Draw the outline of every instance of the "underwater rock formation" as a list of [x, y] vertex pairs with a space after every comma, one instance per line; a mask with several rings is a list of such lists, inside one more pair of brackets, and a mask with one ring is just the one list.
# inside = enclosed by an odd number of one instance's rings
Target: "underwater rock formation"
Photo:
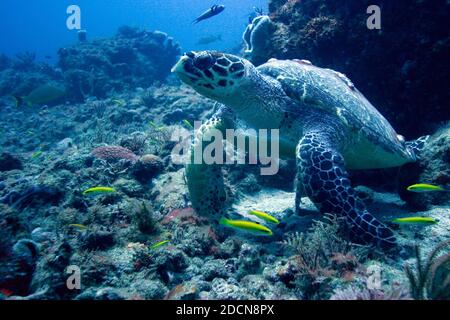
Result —
[[171, 67], [180, 53], [180, 47], [174, 40], [166, 34], [158, 31], [150, 32], [125, 26], [118, 29], [117, 35], [112, 38], [79, 43], [70, 47], [59, 49], [59, 64], [64, 74], [65, 83], [72, 99], [82, 101], [88, 96], [105, 97], [108, 92], [121, 92], [136, 87], [147, 87], [157, 81], [163, 81], [170, 72]]
[[62, 75], [60, 71], [46, 63], [35, 62], [35, 54], [29, 52], [25, 52], [10, 59], [4, 55], [0, 53], [0, 96], [24, 96], [31, 92], [34, 89], [42, 85], [49, 83], [57, 83], [62, 81]]
[[58, 53], [59, 57], [58, 68], [47, 63], [36, 62], [36, 53], [26, 52], [19, 54], [13, 58], [9, 58], [3, 54], [0, 55], [0, 96], [25, 96], [41, 85], [50, 84], [60, 87], [65, 86], [66, 98], [72, 101], [83, 101], [92, 95], [102, 99], [109, 94], [121, 92], [138, 87], [147, 87], [156, 82], [163, 82], [170, 73], [170, 69], [176, 61], [177, 56], [181, 53], [180, 48], [173, 38], [162, 32], [157, 31], [151, 32], [125, 26], [119, 29], [116, 36], [106, 39], [90, 41], [84, 40], [69, 47], [61, 48]]
[[445, 204], [450, 201], [450, 192], [415, 193], [406, 190], [407, 187], [418, 182], [432, 184], [446, 187], [450, 185], [450, 123], [449, 123], [433, 134], [427, 142], [425, 147], [421, 154], [420, 159], [415, 163], [408, 164], [401, 168], [399, 178], [399, 195], [412, 206], [421, 209], [427, 208], [431, 205]]
[[0, 171], [7, 171], [16, 170], [16, 169], [20, 170], [23, 168], [22, 163], [19, 158], [15, 156], [5, 152], [3, 152], [0, 156]]
[[5, 261], [0, 261], [0, 288], [7, 290], [10, 294], [25, 295], [29, 293], [30, 286], [36, 266], [37, 259], [39, 254], [37, 244], [30, 240], [26, 239], [19, 240], [12, 248], [9, 259]]
[[15, 190], [12, 190], [2, 197], [0, 197], [0, 202], [10, 205], [13, 208], [19, 209], [23, 209], [28, 206], [37, 205], [37, 203], [44, 203], [57, 204], [61, 200], [63, 193], [55, 187], [43, 185], [33, 185], [19, 192]]
[[102, 250], [106, 249], [110, 247], [114, 244], [114, 238], [112, 233], [107, 231], [95, 231], [97, 232], [92, 232], [85, 235], [82, 239], [82, 247], [88, 250]]
[[270, 33], [263, 51], [253, 54], [258, 58], [253, 62], [260, 63], [266, 61], [270, 58], [287, 59], [307, 59], [317, 66], [329, 68], [345, 73], [354, 83], [357, 88], [366, 96], [393, 125], [396, 130], [410, 139], [434, 131], [449, 108], [450, 94], [448, 87], [450, 80], [448, 55], [450, 51], [450, 38], [447, 31], [450, 18], [450, 7], [446, 0], [428, 1], [378, 1], [377, 5], [381, 7], [381, 30], [369, 30], [365, 23], [369, 16], [366, 11], [371, 1], [285, 0], [270, 0], [269, 5], [270, 17], [275, 27], [274, 31]]

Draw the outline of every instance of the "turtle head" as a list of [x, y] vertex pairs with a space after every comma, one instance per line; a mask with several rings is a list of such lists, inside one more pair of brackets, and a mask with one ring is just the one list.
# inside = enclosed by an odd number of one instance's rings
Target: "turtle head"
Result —
[[182, 81], [192, 87], [202, 95], [225, 104], [233, 104], [232, 101], [238, 101], [243, 93], [242, 87], [249, 81], [248, 75], [256, 71], [255, 67], [248, 61], [233, 55], [211, 51], [200, 51], [198, 52], [189, 52], [183, 55], [178, 62], [172, 69]]

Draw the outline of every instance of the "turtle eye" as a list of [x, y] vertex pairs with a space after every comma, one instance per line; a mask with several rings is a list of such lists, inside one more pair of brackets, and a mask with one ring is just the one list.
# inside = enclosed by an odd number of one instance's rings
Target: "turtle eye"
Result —
[[195, 53], [192, 51], [188, 52], [183, 55], [190, 57], [188, 58], [195, 58]]
[[194, 59], [194, 65], [201, 70], [205, 70], [210, 68], [214, 65], [215, 61], [215, 60], [209, 53], [205, 53], [203, 54], [198, 54]]

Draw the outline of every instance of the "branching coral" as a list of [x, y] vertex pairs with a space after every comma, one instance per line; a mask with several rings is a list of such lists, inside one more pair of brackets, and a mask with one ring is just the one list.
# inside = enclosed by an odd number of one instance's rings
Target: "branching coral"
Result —
[[347, 241], [345, 237], [340, 237], [341, 227], [337, 217], [329, 215], [328, 222], [316, 221], [313, 226], [311, 232], [307, 233], [297, 233], [289, 235], [284, 242], [284, 244], [294, 249], [295, 254], [292, 258], [297, 269], [296, 280], [297, 284], [302, 287], [304, 294], [306, 298], [312, 298], [319, 289], [321, 284], [333, 277], [344, 277], [348, 276], [348, 272], [353, 272], [361, 260], [365, 259], [368, 253], [368, 247], [358, 245]]
[[[450, 300], [450, 239], [437, 245], [430, 253], [426, 261], [422, 260], [420, 247], [415, 245], [416, 267], [416, 273], [414, 273], [412, 267], [406, 264], [405, 267], [405, 271], [410, 283], [411, 294], [414, 299], [423, 300], [423, 299], [442, 300]], [[443, 255], [439, 255], [444, 249], [448, 249]]]
[[407, 293], [400, 287], [395, 287], [385, 291], [378, 289], [360, 288], [356, 286], [350, 286], [343, 289], [336, 289], [330, 299], [331, 300], [404, 300], [409, 298]]
[[171, 141], [171, 137], [173, 133], [172, 128], [168, 127], [158, 127], [160, 128], [151, 127], [148, 132], [149, 141], [148, 141], [149, 151], [154, 154], [162, 156], [168, 151], [170, 152], [175, 144], [175, 142]]
[[136, 200], [130, 203], [129, 210], [133, 212], [132, 218], [137, 227], [142, 233], [146, 234], [150, 234], [156, 231], [157, 227], [157, 222], [151, 207], [144, 202], [140, 202]]
[[136, 133], [132, 133], [129, 137], [123, 138], [122, 138], [120, 142], [120, 146], [124, 147], [130, 150], [136, 154], [142, 154], [144, 151], [146, 147], [147, 141], [149, 140], [149, 136], [140, 132], [134, 132]]
[[108, 104], [104, 101], [92, 101], [88, 103], [90, 108], [96, 116], [98, 118], [102, 118], [108, 106]]

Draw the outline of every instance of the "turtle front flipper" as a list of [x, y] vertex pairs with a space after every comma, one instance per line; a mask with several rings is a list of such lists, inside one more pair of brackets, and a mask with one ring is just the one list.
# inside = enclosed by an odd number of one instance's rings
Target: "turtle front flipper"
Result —
[[306, 133], [297, 147], [297, 151], [298, 183], [302, 185], [307, 195], [315, 204], [322, 213], [330, 213], [345, 217], [351, 237], [351, 240], [362, 243], [373, 243], [384, 248], [389, 248], [395, 246], [396, 240], [392, 231], [387, 227], [376, 219], [367, 211], [363, 202], [356, 196], [355, 192], [350, 183], [347, 172], [344, 166], [344, 159], [335, 148], [331, 140], [327, 135], [317, 131]]
[[[198, 214], [219, 221], [221, 215], [225, 213], [227, 198], [222, 170], [222, 165], [218, 164], [207, 164], [202, 160], [201, 163], [196, 163], [196, 153], [203, 153], [206, 143], [202, 143], [204, 137], [211, 134], [213, 130], [218, 130], [223, 134], [228, 129], [233, 128], [232, 113], [227, 108], [222, 106], [209, 120], [202, 125], [196, 133], [190, 152], [190, 163], [186, 165], [185, 174], [191, 202], [193, 207]], [[199, 160], [204, 158], [198, 157]]]

